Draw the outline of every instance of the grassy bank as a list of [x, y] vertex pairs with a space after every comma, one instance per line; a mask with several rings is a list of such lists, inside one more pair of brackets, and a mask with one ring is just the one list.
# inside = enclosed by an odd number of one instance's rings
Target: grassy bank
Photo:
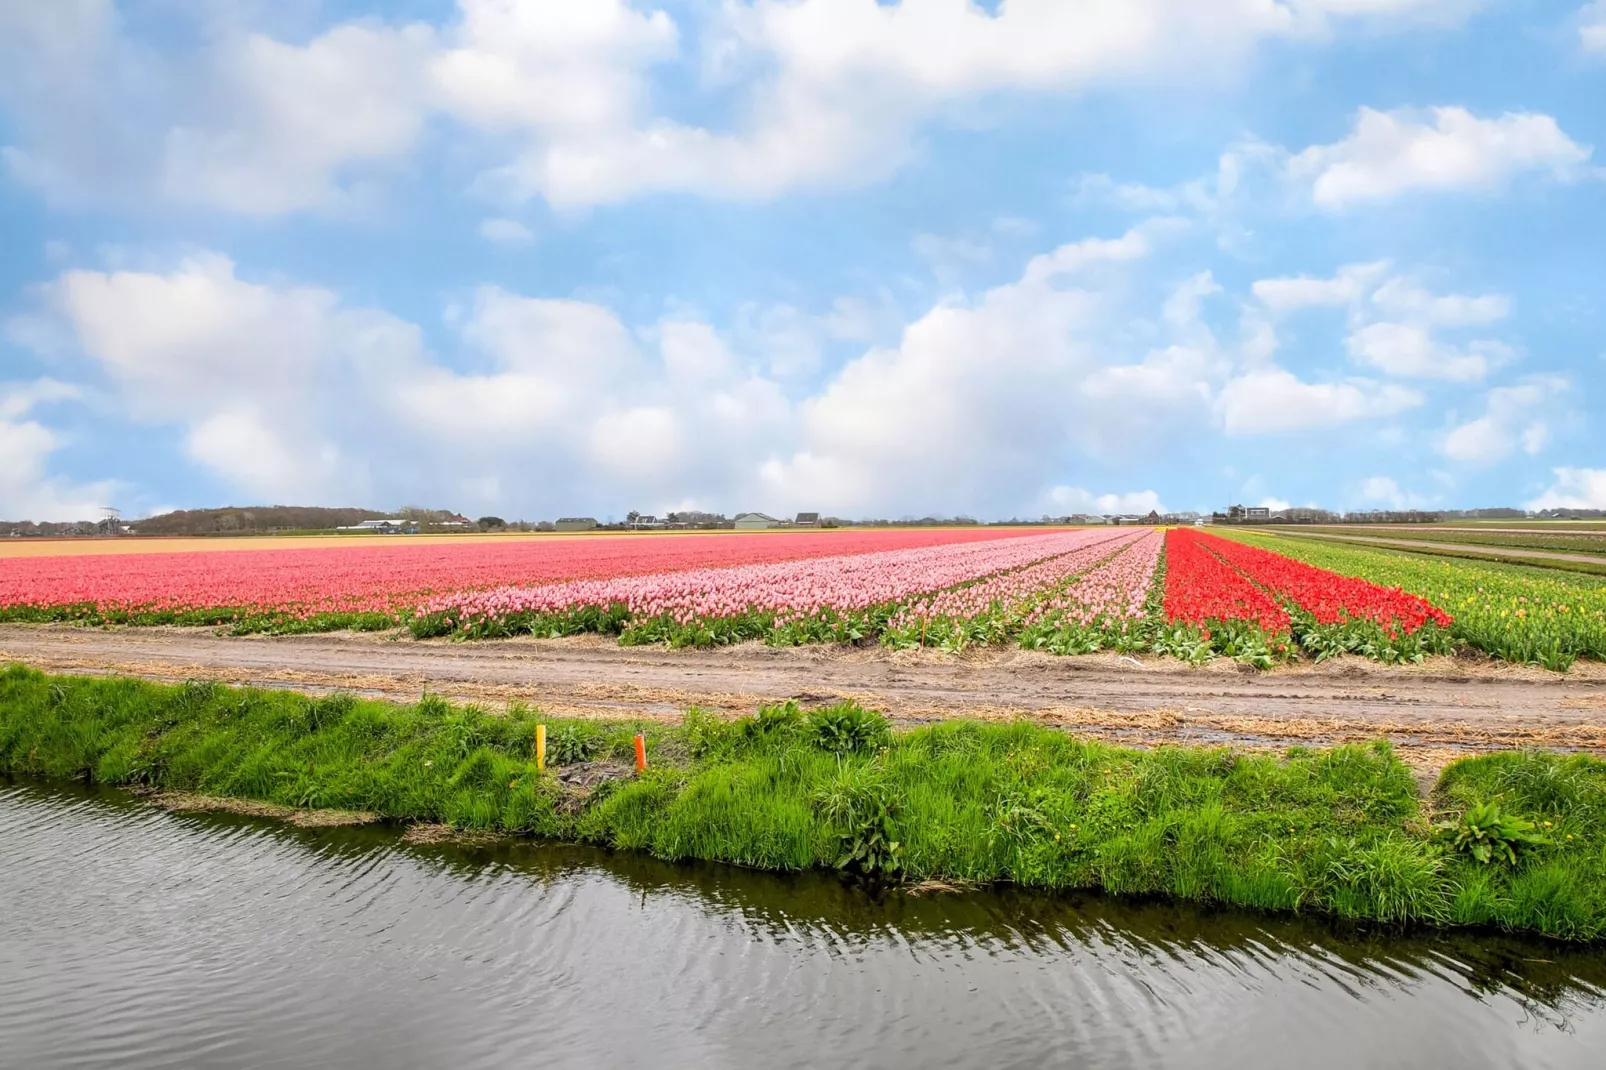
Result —
[[[372, 811], [400, 821], [436, 822], [779, 870], [832, 866], [895, 880], [931, 878], [1163, 895], [1257, 909], [1321, 912], [1377, 921], [1491, 925], [1581, 941], [1606, 937], [1606, 761], [1544, 754], [1500, 755], [1459, 761], [1444, 772], [1430, 805], [1420, 801], [1411, 775], [1385, 744], [1263, 756], [1200, 748], [1123, 749], [1022, 723], [1001, 726], [961, 720], [894, 733], [877, 715], [847, 705], [809, 712], [778, 706], [733, 723], [693, 712], [679, 725], [556, 721], [519, 707], [498, 715], [428, 697], [411, 706], [192, 683], [174, 687], [127, 679], [55, 677], [15, 666], [0, 672], [0, 774], [85, 778], [311, 807]], [[566, 767], [537, 771], [531, 753], [537, 720], [549, 725], [549, 761]], [[628, 767], [636, 730], [646, 733], [649, 770], [639, 777]]]

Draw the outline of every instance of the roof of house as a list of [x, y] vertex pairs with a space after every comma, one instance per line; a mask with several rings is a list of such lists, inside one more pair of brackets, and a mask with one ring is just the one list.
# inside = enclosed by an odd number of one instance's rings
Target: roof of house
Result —
[[747, 512], [738, 514], [734, 519], [738, 522], [745, 520], [763, 520], [771, 522], [775, 522], [776, 518], [767, 515], [759, 512]]

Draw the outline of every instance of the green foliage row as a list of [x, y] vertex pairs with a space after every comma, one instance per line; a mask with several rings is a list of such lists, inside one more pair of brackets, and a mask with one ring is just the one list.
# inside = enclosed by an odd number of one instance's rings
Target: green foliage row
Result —
[[[1583, 756], [1507, 754], [1458, 761], [1445, 770], [1430, 809], [1419, 799], [1412, 776], [1385, 743], [1257, 756], [1204, 748], [1125, 749], [1032, 725], [952, 721], [895, 733], [880, 716], [850, 703], [806, 712], [785, 704], [733, 721], [692, 710], [681, 724], [557, 721], [518, 706], [501, 715], [432, 697], [406, 707], [336, 695], [318, 698], [199, 682], [169, 687], [131, 679], [59, 677], [13, 666], [0, 672], [0, 775], [80, 778], [318, 807], [369, 810], [399, 821], [427, 821], [777, 870], [834, 867], [884, 880], [933, 878], [1176, 897], [1261, 910], [1321, 912], [1381, 922], [1496, 926], [1574, 940], [1606, 938], [1606, 762]], [[566, 788], [554, 771], [536, 769], [532, 753], [536, 721], [548, 722], [552, 760], [612, 760], [624, 775], [587, 791]], [[645, 733], [650, 769], [640, 777], [628, 772], [635, 732]]]
[[1536, 664], [1562, 672], [1580, 657], [1606, 661], [1606, 580], [1518, 565], [1439, 559], [1404, 552], [1223, 529], [1222, 535], [1271, 550], [1324, 569], [1414, 593], [1452, 615], [1451, 637], [1509, 662]]
[[0, 607], [0, 623], [69, 623], [98, 626], [113, 625], [146, 626], [216, 626], [226, 628], [234, 635], [265, 634], [301, 634], [344, 630], [379, 631], [395, 627], [401, 622], [399, 617], [377, 612], [326, 612], [306, 615], [249, 608], [222, 607], [179, 609], [113, 609], [87, 603], [44, 606], [17, 605]]
[[1598, 531], [1554, 529], [1535, 529], [1520, 531], [1483, 530], [1476, 526], [1451, 528], [1437, 527], [1373, 529], [1359, 528], [1341, 532], [1347, 536], [1448, 543], [1497, 551], [1504, 548], [1534, 549], [1581, 554], [1601, 555], [1606, 565], [1606, 532]]

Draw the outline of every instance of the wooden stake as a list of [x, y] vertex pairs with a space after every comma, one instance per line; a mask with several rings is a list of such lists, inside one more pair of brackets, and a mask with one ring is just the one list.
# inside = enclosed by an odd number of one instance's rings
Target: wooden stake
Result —
[[644, 772], [647, 767], [644, 736], [642, 733], [637, 733], [634, 738], [636, 768], [638, 772]]
[[536, 727], [535, 744], [535, 755], [538, 770], [544, 770], [545, 766], [546, 746], [546, 726], [539, 723]]

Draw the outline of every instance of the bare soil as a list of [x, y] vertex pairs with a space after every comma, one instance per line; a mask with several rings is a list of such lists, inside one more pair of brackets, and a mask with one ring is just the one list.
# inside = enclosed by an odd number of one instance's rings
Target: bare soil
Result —
[[159, 791], [147, 795], [148, 801], [161, 808], [176, 813], [226, 813], [277, 820], [307, 828], [344, 827], [376, 823], [381, 820], [379, 815], [364, 811], [348, 811], [332, 809], [297, 809], [254, 800], [203, 795], [172, 791]]
[[46, 671], [130, 675], [169, 681], [199, 678], [317, 693], [336, 689], [406, 702], [426, 692], [492, 706], [522, 701], [559, 716], [676, 721], [690, 705], [734, 716], [763, 704], [791, 698], [807, 706], [853, 698], [908, 725], [950, 717], [1021, 718], [1129, 744], [1194, 743], [1271, 748], [1389, 738], [1424, 776], [1467, 753], [1531, 746], [1606, 754], [1606, 665], [1580, 662], [1566, 675], [1484, 659], [1440, 658], [1421, 666], [1392, 667], [1350, 658], [1256, 673], [1224, 660], [1195, 669], [1174, 661], [1100, 654], [1068, 658], [1014, 649], [978, 649], [958, 655], [922, 650], [773, 648], [755, 644], [705, 651], [621, 647], [601, 637], [463, 642], [413, 640], [392, 634], [231, 637], [200, 629], [2, 625], [0, 661], [21, 661]]

